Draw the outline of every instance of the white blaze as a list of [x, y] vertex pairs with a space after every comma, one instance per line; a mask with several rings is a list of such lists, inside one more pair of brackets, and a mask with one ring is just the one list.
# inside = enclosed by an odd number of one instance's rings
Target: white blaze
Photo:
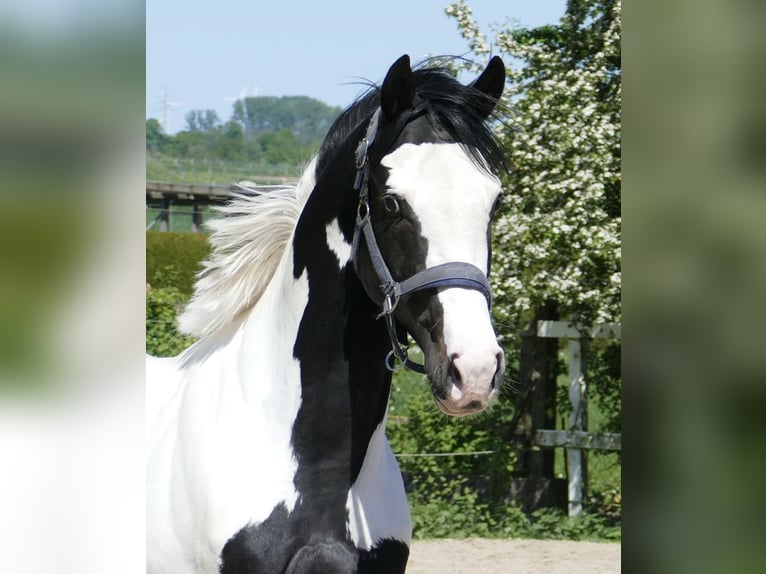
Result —
[[[388, 181], [390, 192], [406, 200], [419, 220], [422, 234], [429, 242], [425, 266], [430, 267], [443, 263], [457, 261], [470, 263], [485, 271], [488, 259], [487, 229], [492, 205], [501, 192], [500, 180], [478, 168], [459, 144], [435, 143], [405, 144], [383, 158], [382, 164], [390, 169]], [[453, 388], [451, 398], [456, 401], [461, 399], [464, 392], [486, 393], [498, 366], [497, 360], [501, 350], [497, 343], [486, 301], [480, 292], [461, 288], [441, 289], [438, 296], [444, 311], [443, 329], [448, 356], [452, 358], [462, 377], [463, 389]]]

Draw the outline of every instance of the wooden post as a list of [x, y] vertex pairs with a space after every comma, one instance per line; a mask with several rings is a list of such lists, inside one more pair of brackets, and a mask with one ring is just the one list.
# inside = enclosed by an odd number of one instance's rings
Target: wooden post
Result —
[[201, 205], [195, 202], [193, 206], [192, 223], [192, 231], [195, 233], [201, 233], [203, 221]]
[[[568, 343], [569, 382], [568, 392], [572, 410], [569, 423], [569, 430], [576, 431], [587, 431], [587, 401], [583, 360], [584, 354], [581, 339], [570, 339]], [[568, 513], [570, 517], [578, 516], [582, 513], [586, 482], [586, 465], [585, 452], [578, 448], [567, 448], [568, 484]]]
[[[556, 398], [556, 368], [558, 343], [556, 339], [537, 337], [537, 320], [534, 320], [522, 334], [520, 368], [520, 392], [516, 402], [518, 422], [514, 430], [518, 451], [515, 485], [513, 489], [525, 512], [531, 512], [537, 508], [554, 505], [556, 497], [553, 486], [555, 457], [553, 449], [540, 449], [534, 445], [534, 436], [538, 429], [555, 428]], [[544, 307], [537, 312], [536, 319], [544, 320], [556, 319], [552, 307]]]
[[170, 208], [171, 204], [169, 196], [163, 196], [162, 201], [162, 206], [160, 216], [160, 231], [166, 232], [170, 230]]

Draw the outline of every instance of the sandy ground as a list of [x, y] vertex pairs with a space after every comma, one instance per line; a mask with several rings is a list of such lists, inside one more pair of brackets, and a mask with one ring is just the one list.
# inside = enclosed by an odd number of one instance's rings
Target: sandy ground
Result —
[[605, 574], [612, 574], [621, 572], [621, 545], [617, 543], [603, 543], [560, 541], [467, 539], [463, 540], [442, 540], [414, 541], [411, 548], [407, 574]]

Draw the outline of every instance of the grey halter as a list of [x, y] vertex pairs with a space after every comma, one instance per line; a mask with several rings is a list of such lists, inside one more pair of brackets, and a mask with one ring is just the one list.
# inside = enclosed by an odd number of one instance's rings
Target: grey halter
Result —
[[360, 194], [352, 250], [353, 262], [358, 274], [360, 268], [358, 263], [360, 238], [362, 234], [375, 271], [380, 282], [380, 287], [383, 298], [383, 306], [378, 318], [384, 316], [393, 348], [386, 358], [386, 365], [390, 370], [394, 370], [394, 358], [399, 359], [407, 368], [425, 375], [425, 367], [409, 358], [407, 352], [408, 346], [400, 344], [396, 334], [395, 318], [393, 314], [401, 298], [414, 292], [434, 288], [445, 288], [456, 287], [477, 290], [485, 296], [488, 306], [491, 306], [492, 298], [490, 285], [484, 272], [472, 264], [464, 262], [450, 262], [423, 269], [401, 282], [394, 280], [383, 258], [376, 240], [370, 219], [368, 153], [376, 138], [381, 111], [379, 107], [370, 120], [365, 135], [359, 143], [356, 150], [356, 167], [357, 171], [354, 188]]

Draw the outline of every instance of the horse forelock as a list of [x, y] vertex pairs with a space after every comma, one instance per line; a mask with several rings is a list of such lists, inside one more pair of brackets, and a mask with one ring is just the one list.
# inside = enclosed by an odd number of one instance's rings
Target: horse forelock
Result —
[[[499, 121], [509, 113], [502, 103], [492, 101], [493, 111], [488, 118], [485, 111], [488, 96], [470, 86], [463, 85], [453, 77], [446, 66], [450, 59], [441, 57], [420, 62], [413, 70], [415, 85], [415, 115], [425, 117], [432, 133], [440, 139], [460, 144], [478, 168], [490, 174], [506, 173], [510, 168], [506, 153], [491, 126], [493, 121]], [[365, 92], [339, 116], [331, 126], [318, 154], [317, 175], [321, 174], [336, 155], [341, 152], [344, 143], [356, 132], [362, 133], [380, 103], [380, 86], [370, 83], [369, 89]], [[394, 150], [389, 148], [375, 150], [374, 155], [381, 157]], [[404, 139], [397, 141], [397, 146], [408, 141]], [[380, 148], [381, 141], [373, 148]]]
[[210, 221], [207, 225], [212, 231], [209, 240], [212, 249], [209, 258], [202, 263], [202, 270], [197, 274], [193, 296], [179, 317], [179, 328], [182, 332], [204, 339], [211, 336], [235, 322], [257, 303], [272, 280], [289, 244], [299, 217], [314, 185], [315, 159], [309, 164], [297, 185], [272, 187], [265, 190], [241, 186], [242, 192], [226, 205], [217, 209], [222, 217]]

